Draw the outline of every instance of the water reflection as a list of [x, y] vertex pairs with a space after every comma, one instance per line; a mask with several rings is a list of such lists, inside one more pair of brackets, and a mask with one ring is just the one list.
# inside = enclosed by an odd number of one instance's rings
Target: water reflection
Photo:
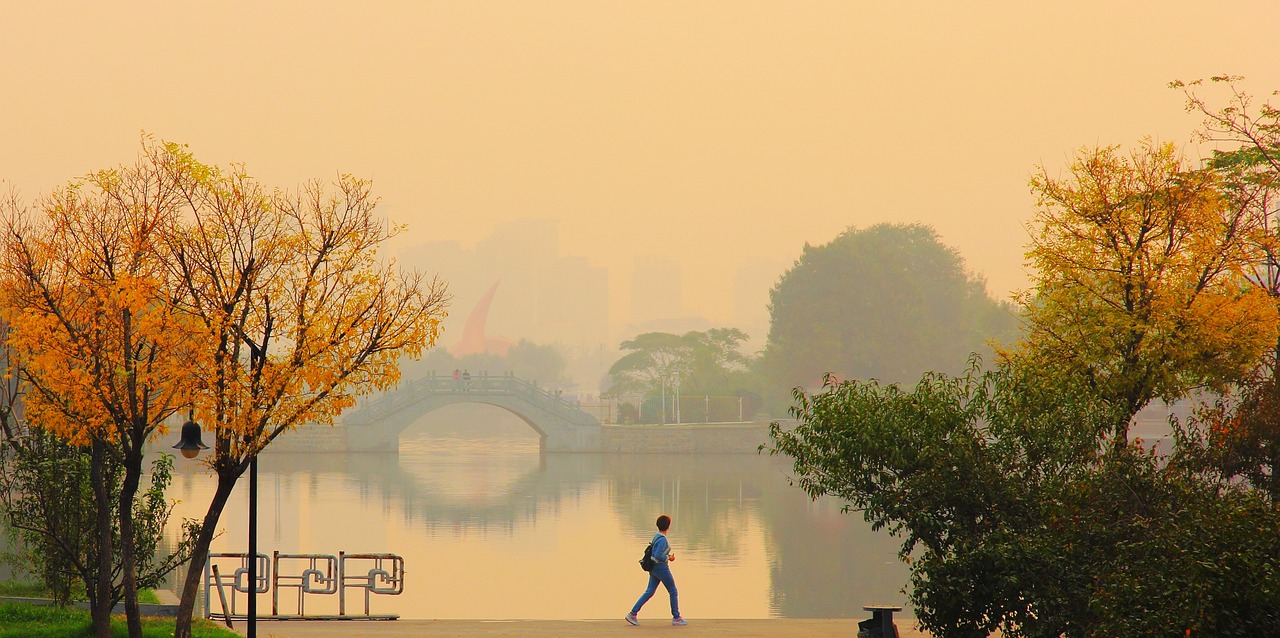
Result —
[[[609, 618], [623, 614], [643, 588], [645, 576], [636, 563], [660, 512], [672, 515], [671, 541], [679, 557], [674, 568], [686, 614], [697, 617], [863, 617], [863, 604], [901, 603], [908, 570], [895, 559], [896, 540], [870, 531], [859, 515], [840, 514], [838, 504], [812, 501], [786, 482], [784, 461], [750, 455], [539, 455], [536, 437], [419, 430], [407, 432], [400, 455], [266, 454], [260, 462], [259, 526], [262, 551], [311, 553], [392, 552], [406, 557], [406, 587], [403, 596], [374, 600], [373, 611], [413, 618]], [[213, 479], [187, 465], [177, 471], [171, 494], [182, 501], [176, 516], [197, 516], [213, 490]], [[244, 491], [238, 488], [228, 506], [214, 551], [242, 551], [246, 544]], [[323, 613], [309, 598], [307, 610]]]

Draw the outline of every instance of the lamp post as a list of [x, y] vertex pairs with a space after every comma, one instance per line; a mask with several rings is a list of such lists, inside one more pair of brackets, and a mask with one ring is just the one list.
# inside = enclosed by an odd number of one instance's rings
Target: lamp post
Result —
[[[249, 587], [246, 637], [256, 638], [257, 592], [257, 454], [251, 456], [249, 472], [249, 507], [248, 528], [249, 542], [247, 562]], [[180, 441], [172, 448], [179, 449], [183, 457], [190, 459], [197, 457], [201, 450], [209, 448], [201, 440], [200, 426], [194, 420], [194, 415], [191, 411], [188, 420], [182, 425]]]

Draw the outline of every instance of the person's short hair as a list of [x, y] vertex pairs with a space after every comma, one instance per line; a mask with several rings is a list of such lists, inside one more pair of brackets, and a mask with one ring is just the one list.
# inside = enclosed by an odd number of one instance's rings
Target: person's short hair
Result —
[[671, 520], [669, 516], [664, 514], [658, 517], [656, 523], [658, 530], [664, 532], [668, 530], [670, 526]]

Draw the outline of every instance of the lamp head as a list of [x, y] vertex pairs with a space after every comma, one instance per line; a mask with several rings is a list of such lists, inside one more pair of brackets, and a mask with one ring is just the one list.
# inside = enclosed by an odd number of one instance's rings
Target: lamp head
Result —
[[182, 425], [180, 441], [172, 448], [179, 449], [184, 458], [193, 459], [199, 454], [201, 450], [209, 448], [201, 440], [201, 431], [199, 426], [194, 420], [190, 419]]

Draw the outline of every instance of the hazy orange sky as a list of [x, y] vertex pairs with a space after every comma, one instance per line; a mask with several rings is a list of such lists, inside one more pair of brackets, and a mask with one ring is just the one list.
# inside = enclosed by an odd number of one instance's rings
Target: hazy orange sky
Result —
[[1166, 82], [1224, 73], [1246, 75], [1245, 87], [1259, 96], [1280, 88], [1280, 53], [1274, 39], [1280, 2], [1055, 2], [661, 1], [41, 3], [0, 0], [0, 176], [29, 200], [79, 174], [135, 158], [140, 131], [187, 144], [206, 163], [243, 162], [260, 180], [284, 187], [342, 171], [372, 178], [389, 215], [412, 226], [403, 246], [436, 239], [479, 240], [505, 219], [530, 217], [562, 219], [562, 251], [610, 268], [616, 315], [625, 295], [634, 254], [682, 258], [688, 309], [716, 320], [730, 315], [731, 274], [749, 257], [792, 261], [805, 243], [826, 243], [844, 228], [886, 221], [929, 223], [1003, 296], [1026, 283], [1021, 259], [1033, 203], [1025, 183], [1036, 163], [1058, 169], [1082, 145], [1131, 143], [1146, 135], [1182, 143], [1197, 123]]

